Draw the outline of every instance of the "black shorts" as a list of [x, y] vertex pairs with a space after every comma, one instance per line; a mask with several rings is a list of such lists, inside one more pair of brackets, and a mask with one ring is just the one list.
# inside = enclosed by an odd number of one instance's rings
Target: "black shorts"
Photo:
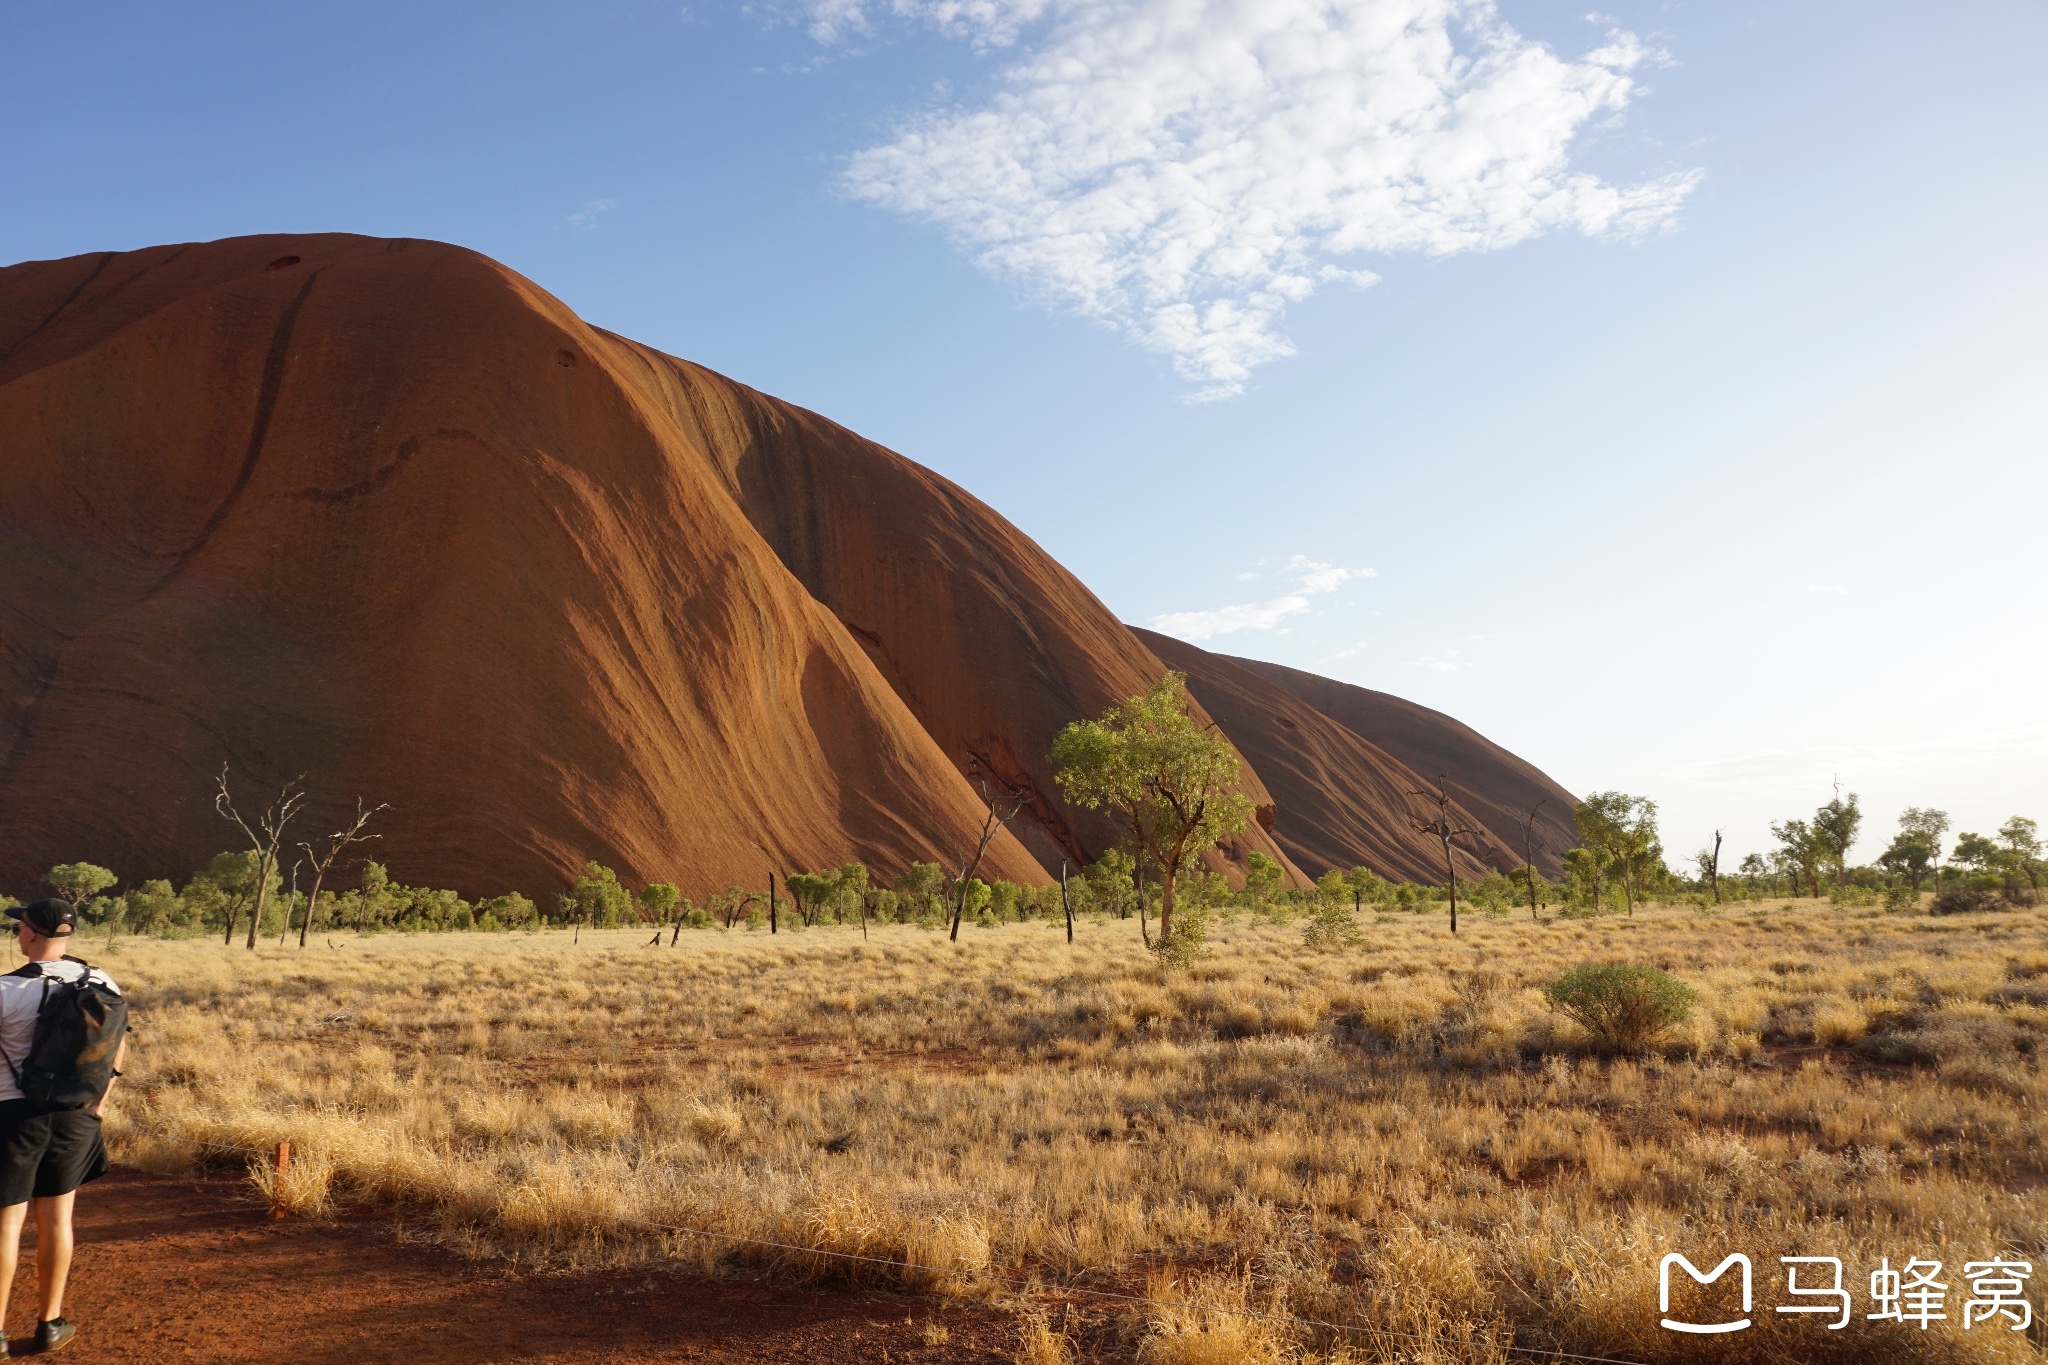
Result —
[[0, 1102], [0, 1207], [21, 1204], [32, 1198], [48, 1198], [68, 1193], [106, 1173], [110, 1167], [102, 1140], [100, 1118], [84, 1109], [39, 1113], [31, 1100], [17, 1099]]

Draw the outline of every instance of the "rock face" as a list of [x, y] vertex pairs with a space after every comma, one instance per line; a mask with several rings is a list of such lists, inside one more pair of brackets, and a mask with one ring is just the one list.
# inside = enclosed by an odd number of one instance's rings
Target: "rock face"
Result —
[[1574, 798], [1538, 770], [1449, 717], [1397, 698], [1272, 664], [1218, 655], [1146, 630], [1134, 631], [1169, 666], [1188, 674], [1189, 687], [1265, 781], [1277, 801], [1276, 840], [1308, 874], [1363, 864], [1397, 880], [1442, 881], [1443, 849], [1436, 837], [1416, 833], [1409, 815], [1432, 816], [1434, 807], [1410, 796], [1444, 773], [1455, 823], [1475, 832], [1453, 850], [1461, 876], [1483, 876], [1488, 868], [1512, 868], [1524, 862], [1525, 817], [1535, 809], [1535, 864], [1550, 877], [1559, 874], [1563, 851], [1577, 842], [1570, 829]]
[[[890, 877], [914, 859], [956, 862], [982, 826], [982, 775], [1026, 793], [1028, 811], [993, 843], [982, 873], [1030, 883], [1097, 855], [1116, 835], [1105, 819], [1059, 802], [1045, 757], [1060, 726], [1143, 689], [1164, 669], [1158, 653], [1016, 529], [950, 482], [815, 415], [583, 323], [533, 284], [475, 253], [438, 243], [329, 235], [243, 238], [0, 268], [0, 889], [23, 895], [52, 863], [87, 858], [125, 877], [182, 876], [234, 841], [210, 800], [223, 764], [244, 807], [300, 775], [317, 800], [297, 836], [322, 834], [360, 797], [391, 805], [376, 852], [398, 878], [481, 894], [558, 890], [588, 858], [695, 895], [858, 858]], [[1261, 821], [1226, 851], [1318, 860], [1377, 845], [1327, 814], [1385, 803], [1402, 778], [1320, 701], [1273, 681], [1274, 703], [1322, 736], [1321, 769], [1243, 749]], [[1307, 816], [1317, 771], [1345, 794]], [[1210, 708], [1241, 703], [1208, 684], [1193, 691]], [[1277, 823], [1267, 764], [1288, 784]]]

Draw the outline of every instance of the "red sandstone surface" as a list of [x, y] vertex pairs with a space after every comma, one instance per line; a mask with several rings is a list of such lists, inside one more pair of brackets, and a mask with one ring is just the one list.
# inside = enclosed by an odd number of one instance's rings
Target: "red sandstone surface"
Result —
[[[400, 881], [544, 895], [593, 858], [635, 881], [674, 880], [692, 895], [858, 857], [889, 877], [914, 859], [956, 860], [981, 823], [980, 772], [1026, 792], [1029, 812], [993, 845], [983, 874], [1031, 882], [1098, 854], [1116, 835], [1106, 819], [1059, 802], [1046, 756], [1059, 727], [1146, 687], [1163, 669], [1158, 639], [1126, 628], [1075, 578], [1001, 517], [949, 481], [816, 415], [586, 324], [537, 286], [479, 254], [440, 243], [337, 235], [248, 237], [0, 268], [0, 886], [21, 894], [54, 862], [89, 858], [127, 877], [184, 876], [233, 840], [210, 804], [212, 777], [225, 763], [246, 800], [301, 775], [318, 801], [302, 832], [323, 829], [358, 798], [392, 805], [378, 852]], [[1296, 875], [1364, 860], [1393, 875], [1426, 875], [1397, 790], [1408, 754], [1339, 708], [1356, 689], [1240, 660], [1229, 691], [1213, 680], [1191, 691], [1239, 743], [1262, 819], [1227, 852], [1266, 851]], [[1395, 729], [1424, 746], [1465, 734], [1464, 803], [1493, 833], [1541, 775], [1434, 712]], [[1317, 721], [1314, 754], [1253, 739], [1260, 676], [1277, 711]], [[1508, 862], [1496, 836], [1477, 856]]]

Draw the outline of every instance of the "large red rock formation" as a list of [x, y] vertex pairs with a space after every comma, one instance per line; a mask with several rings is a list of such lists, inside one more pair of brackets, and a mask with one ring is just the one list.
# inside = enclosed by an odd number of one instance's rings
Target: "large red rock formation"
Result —
[[[0, 270], [0, 886], [21, 893], [54, 861], [89, 858], [132, 878], [182, 874], [231, 841], [208, 796], [223, 763], [246, 800], [299, 775], [321, 799], [308, 834], [362, 796], [392, 804], [381, 851], [397, 877], [479, 893], [556, 888], [587, 858], [701, 892], [857, 857], [892, 875], [913, 858], [956, 857], [981, 824], [982, 800], [964, 774], [984, 769], [1032, 795], [1032, 815], [995, 842], [983, 874], [1040, 883], [1054, 857], [1093, 857], [1112, 831], [1057, 802], [1044, 759], [1059, 725], [1143, 688], [1163, 666], [1077, 582], [1002, 519], [948, 482], [805, 411], [590, 327], [532, 284], [477, 254], [440, 244], [334, 235], [254, 238], [22, 264]], [[1261, 827], [1235, 845], [1285, 856]], [[1271, 819], [1270, 796], [1249, 769], [1244, 784]]]
[[1413, 817], [1434, 818], [1434, 806], [1413, 796], [1443, 776], [1456, 824], [1474, 832], [1454, 855], [1463, 876], [1522, 864], [1532, 833], [1535, 865], [1553, 877], [1561, 872], [1563, 852], [1576, 843], [1571, 814], [1577, 800], [1545, 774], [1446, 715], [1401, 699], [1262, 661], [1218, 655], [1149, 631], [1136, 632], [1169, 666], [1188, 674], [1190, 692], [1203, 703], [1266, 782], [1278, 805], [1274, 836], [1309, 874], [1362, 864], [1395, 879], [1442, 880], [1442, 843], [1415, 831]]

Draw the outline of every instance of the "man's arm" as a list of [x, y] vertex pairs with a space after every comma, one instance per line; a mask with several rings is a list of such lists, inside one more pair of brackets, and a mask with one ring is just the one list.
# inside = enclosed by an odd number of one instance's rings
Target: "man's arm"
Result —
[[125, 1032], [117, 1048], [107, 1089], [90, 1110], [96, 1117], [100, 1115], [103, 1106], [111, 1095], [117, 1079], [121, 1075], [130, 1037]]

